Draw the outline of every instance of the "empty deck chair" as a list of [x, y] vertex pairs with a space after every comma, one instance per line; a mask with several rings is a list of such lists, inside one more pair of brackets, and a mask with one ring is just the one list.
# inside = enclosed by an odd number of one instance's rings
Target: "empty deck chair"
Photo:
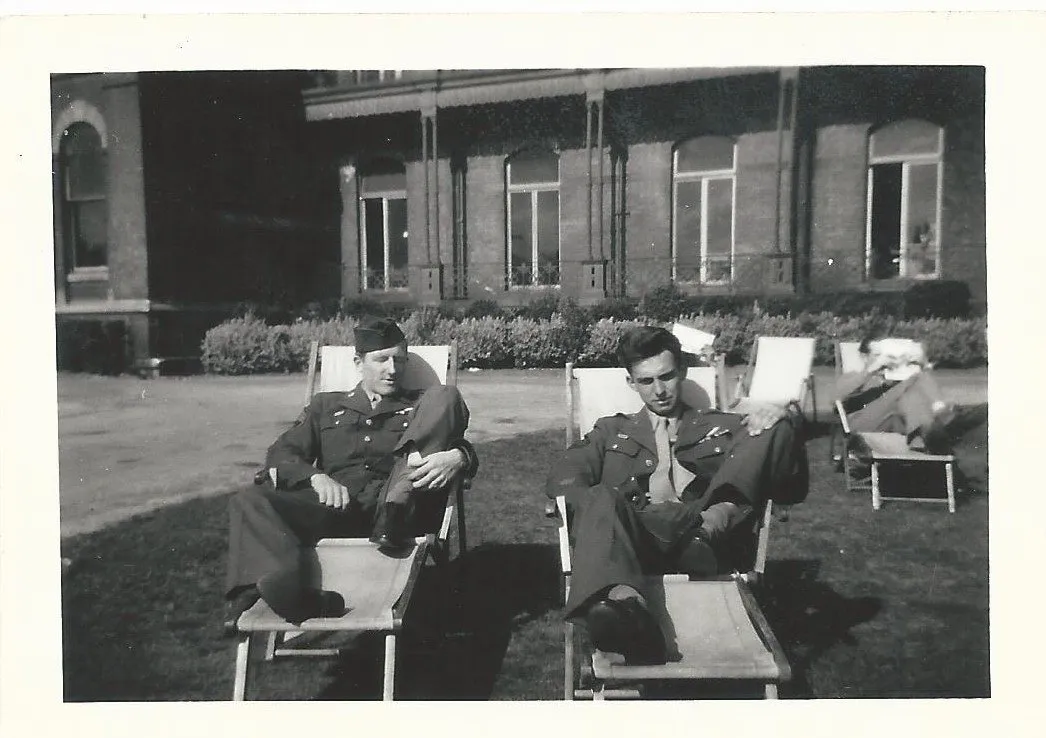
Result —
[[[580, 658], [576, 653], [577, 628], [570, 620], [564, 623], [564, 700], [641, 697], [643, 683], [653, 680], [737, 680], [763, 684], [765, 697], [776, 698], [778, 684], [791, 678], [789, 665], [749, 587], [764, 571], [772, 509], [769, 501], [754, 525], [750, 568], [731, 576], [691, 582], [686, 575], [653, 576], [647, 589], [654, 594], [650, 604], [660, 619], [671, 649], [678, 658], [666, 664], [646, 666], [624, 665], [621, 655], [595, 651]], [[597, 419], [614, 412], [633, 412], [643, 405], [638, 395], [627, 388], [624, 369], [576, 369], [568, 363], [566, 370], [566, 389], [568, 404], [566, 442], [569, 447], [578, 431], [582, 435], [590, 431]], [[719, 367], [691, 367], [683, 391], [685, 401], [697, 407], [717, 408]], [[571, 585], [571, 554], [569, 536], [569, 514], [564, 497], [555, 500], [559, 521], [559, 545], [562, 573], [562, 597], [565, 604]]]
[[[264, 661], [284, 656], [334, 656], [340, 649], [310, 647], [315, 636], [329, 634], [352, 635], [375, 631], [385, 635], [383, 698], [390, 701], [394, 696], [397, 634], [401, 633], [415, 586], [428, 556], [441, 563], [449, 557], [449, 530], [456, 517], [459, 557], [466, 549], [463, 491], [465, 480], [458, 480], [450, 491], [439, 529], [416, 538], [413, 548], [399, 559], [384, 555], [367, 539], [323, 539], [317, 543], [313, 556], [307, 557], [307, 572], [312, 586], [341, 593], [348, 611], [339, 618], [313, 618], [294, 625], [275, 614], [262, 599], [242, 615], [236, 624], [241, 636], [237, 646], [233, 700], [245, 700], [253, 645], [257, 637], [265, 637]], [[306, 403], [311, 400], [314, 391], [349, 391], [359, 383], [352, 346], [319, 346], [314, 341], [311, 348], [307, 381]], [[456, 384], [456, 345], [411, 347], [402, 386], [418, 390], [438, 383]]]
[[817, 419], [817, 404], [812, 369], [816, 344], [816, 338], [761, 336], [756, 340], [746, 371], [739, 376], [735, 388], [734, 401], [745, 398], [785, 405], [794, 403], [800, 410], [805, 410], [808, 398], [812, 407], [812, 417], [815, 423]]

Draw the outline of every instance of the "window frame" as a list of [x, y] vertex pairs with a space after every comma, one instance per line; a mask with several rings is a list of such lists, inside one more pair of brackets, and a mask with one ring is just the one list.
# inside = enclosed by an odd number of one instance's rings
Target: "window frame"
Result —
[[[864, 254], [864, 273], [866, 281], [888, 282], [894, 280], [933, 280], [941, 278], [943, 246], [941, 237], [942, 233], [945, 128], [926, 120], [907, 118], [879, 126], [869, 132], [867, 148], [866, 211]], [[874, 196], [874, 167], [883, 164], [901, 164], [900, 223], [898, 236], [899, 252], [898, 275], [890, 277], [872, 277], [872, 212]], [[931, 273], [908, 274], [908, 248], [910, 176], [911, 165], [936, 164], [936, 181], [934, 231], [936, 242], [935, 270]], [[895, 154], [874, 154], [874, 137], [880, 132], [893, 126], [916, 121], [938, 128], [936, 152]]]
[[[66, 256], [64, 268], [67, 280], [72, 283], [108, 280], [109, 274], [109, 229], [108, 156], [104, 133], [91, 120], [77, 119], [69, 122], [61, 131], [58, 142], [58, 158], [59, 188], [61, 196], [61, 207], [63, 246]], [[68, 132], [78, 126], [90, 128], [97, 138], [98, 146], [97, 152], [101, 169], [102, 194], [87, 196], [73, 196], [69, 173], [71, 155], [65, 150], [64, 139]], [[77, 241], [79, 214], [82, 203], [105, 203], [106, 234], [104, 253], [105, 263], [100, 265], [81, 265], [77, 263]]]
[[[406, 209], [408, 205], [406, 189], [386, 190], [378, 190], [364, 194], [361, 187], [358, 205], [360, 228], [361, 291], [388, 292], [405, 291], [409, 289], [409, 274], [408, 284], [393, 287], [391, 277], [391, 263], [389, 217], [389, 202], [396, 200], [402, 200]], [[366, 201], [380, 201], [382, 206], [383, 256], [383, 285], [379, 287], [369, 286], [369, 273], [366, 206]], [[408, 269], [409, 267], [409, 234], [408, 236]]]
[[[557, 152], [541, 148], [539, 152], [547, 154], [556, 161], [557, 181], [533, 182], [513, 184], [511, 174], [512, 162], [522, 154], [530, 153], [526, 150], [516, 153], [506, 159], [505, 167], [506, 187], [505, 191], [506, 215], [505, 236], [506, 288], [510, 290], [531, 289], [559, 289], [562, 284], [562, 200], [561, 183], [562, 179], [561, 158]], [[512, 250], [512, 194], [530, 194], [531, 219], [530, 224], [531, 243], [530, 266], [531, 280], [529, 284], [514, 284], [513, 279]], [[555, 192], [557, 196], [556, 204], [557, 272], [555, 283], [542, 284], [540, 280], [538, 227], [539, 223], [538, 201], [540, 192]]]
[[[679, 252], [678, 183], [683, 182], [701, 182], [701, 230], [700, 234], [698, 284], [712, 286], [726, 286], [733, 283], [735, 274], [737, 203], [737, 140], [727, 136], [707, 135], [679, 141], [672, 150], [671, 215], [671, 279], [673, 283], [694, 284], [695, 280], [680, 280], [678, 266]], [[731, 215], [729, 265], [730, 278], [723, 280], [708, 280], [708, 192], [710, 180], [731, 180]], [[679, 171], [679, 153], [682, 145], [705, 138], [726, 140], [732, 143], [732, 168]], [[724, 257], [714, 257], [719, 261]]]

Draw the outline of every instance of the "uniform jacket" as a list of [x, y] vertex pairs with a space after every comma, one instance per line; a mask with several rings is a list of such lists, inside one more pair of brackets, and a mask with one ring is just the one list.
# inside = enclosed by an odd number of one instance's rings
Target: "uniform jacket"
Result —
[[[394, 396], [384, 397], [374, 409], [365, 391], [359, 385], [353, 391], [317, 393], [293, 426], [281, 435], [268, 450], [265, 466], [276, 469], [277, 488], [290, 489], [308, 485], [310, 477], [320, 470], [347, 488], [349, 496], [366, 504], [373, 501], [392, 469], [397, 444], [409, 425], [415, 405], [424, 391], [404, 391]], [[466, 440], [456, 445], [468, 456], [467, 475], [472, 475], [477, 465], [475, 452]]]
[[[582, 502], [586, 493], [595, 486], [604, 485], [618, 490], [642, 508], [649, 485], [649, 479], [658, 463], [654, 434], [647, 409], [631, 414], [622, 414], [601, 418], [587, 436], [567, 450], [561, 461], [552, 471], [546, 487], [546, 494], [551, 497], [565, 494], [568, 504], [574, 506]], [[673, 451], [680, 464], [697, 476], [680, 495], [684, 502], [699, 501], [701, 510], [716, 502], [706, 494], [711, 480], [742, 435], [748, 435], [740, 415], [711, 410], [701, 411], [687, 407], [680, 418]]]

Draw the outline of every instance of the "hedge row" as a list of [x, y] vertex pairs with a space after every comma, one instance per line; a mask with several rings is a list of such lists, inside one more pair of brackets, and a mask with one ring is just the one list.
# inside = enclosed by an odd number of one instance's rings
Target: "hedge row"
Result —
[[[442, 344], [456, 339], [460, 368], [509, 368], [562, 367], [566, 361], [575, 360], [585, 366], [612, 366], [619, 336], [632, 327], [659, 321], [641, 317], [633, 320], [605, 318], [590, 322], [582, 311], [551, 314], [550, 318], [492, 317], [447, 318], [436, 309], [422, 309], [400, 320], [409, 344]], [[681, 317], [680, 321], [717, 335], [715, 348], [725, 354], [728, 364], [745, 363], [757, 335], [818, 337], [816, 364], [834, 364], [833, 340], [858, 340], [874, 330], [893, 336], [922, 340], [932, 363], [942, 367], [969, 367], [987, 364], [986, 319], [933, 319], [902, 320], [879, 314], [843, 318], [827, 313], [802, 313], [795, 317], [755, 313], [743, 314], [700, 314]], [[287, 325], [271, 325], [251, 314], [225, 322], [207, 332], [202, 345], [202, 364], [207, 373], [238, 374], [303, 371], [306, 366], [310, 342], [351, 345], [355, 319], [303, 320]]]
[[[690, 294], [671, 283], [652, 288], [641, 297], [614, 297], [584, 308], [554, 291], [537, 297], [522, 305], [503, 305], [488, 299], [475, 300], [462, 305], [448, 303], [426, 309], [441, 317], [458, 321], [469, 318], [525, 318], [548, 321], [554, 314], [576, 314], [591, 323], [607, 318], [618, 320], [636, 320], [642, 317], [659, 321], [670, 321], [681, 314], [745, 314], [792, 315], [827, 312], [842, 317], [859, 317], [873, 313], [898, 319], [971, 317], [972, 302], [969, 287], [963, 282], [943, 280], [916, 283], [902, 290], [880, 291], [852, 290], [848, 291], [771, 295], [737, 294]], [[300, 321], [322, 322], [336, 318], [375, 314], [386, 315], [399, 321], [407, 319], [416, 308], [408, 303], [387, 303], [364, 297], [319, 300], [302, 306], [245, 303], [238, 306], [236, 315], [254, 314], [270, 324], [291, 323]]]

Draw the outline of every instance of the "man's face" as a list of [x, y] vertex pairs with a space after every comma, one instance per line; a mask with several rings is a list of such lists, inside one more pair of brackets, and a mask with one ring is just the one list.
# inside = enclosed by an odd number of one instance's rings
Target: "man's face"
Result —
[[355, 361], [360, 372], [362, 385], [371, 394], [382, 396], [392, 395], [399, 390], [403, 370], [408, 354], [406, 345], [402, 343], [394, 347], [367, 352], [363, 357], [356, 356]]
[[649, 411], [660, 416], [671, 417], [677, 414], [680, 406], [683, 372], [677, 365], [675, 358], [670, 351], [666, 350], [656, 356], [636, 362], [629, 371], [627, 381], [629, 386], [638, 393]]

